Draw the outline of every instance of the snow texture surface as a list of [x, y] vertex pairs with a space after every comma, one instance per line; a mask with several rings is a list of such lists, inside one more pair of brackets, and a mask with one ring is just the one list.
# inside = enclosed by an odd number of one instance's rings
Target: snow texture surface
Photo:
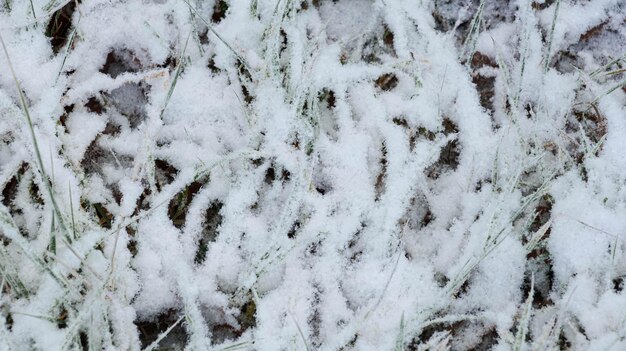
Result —
[[1, 0], [0, 5], [0, 221], [0, 350], [626, 350], [626, 2], [617, 0]]

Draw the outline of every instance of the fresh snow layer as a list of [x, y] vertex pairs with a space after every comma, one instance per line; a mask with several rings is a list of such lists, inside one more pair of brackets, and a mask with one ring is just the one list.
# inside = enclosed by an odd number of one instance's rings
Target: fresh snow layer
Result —
[[417, 1], [399, 0], [1, 0], [0, 31], [4, 47], [0, 57], [0, 350], [626, 350], [626, 56], [626, 4], [618, 0]]

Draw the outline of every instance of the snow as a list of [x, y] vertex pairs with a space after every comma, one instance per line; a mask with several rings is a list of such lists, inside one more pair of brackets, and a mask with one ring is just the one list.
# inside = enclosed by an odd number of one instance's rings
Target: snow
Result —
[[626, 6], [618, 0], [495, 1], [301, 0], [15, 1], [0, 3], [0, 34], [6, 47], [0, 60], [0, 350], [147, 350], [241, 350], [621, 350], [625, 348], [626, 240], [626, 87]]

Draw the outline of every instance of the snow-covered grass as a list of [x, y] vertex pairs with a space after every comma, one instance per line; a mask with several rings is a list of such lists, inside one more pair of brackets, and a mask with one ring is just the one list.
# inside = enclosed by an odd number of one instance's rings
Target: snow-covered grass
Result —
[[620, 0], [467, 1], [419, 0], [1, 0], [0, 5], [0, 191], [0, 350], [626, 350], [626, 156], [626, 5]]

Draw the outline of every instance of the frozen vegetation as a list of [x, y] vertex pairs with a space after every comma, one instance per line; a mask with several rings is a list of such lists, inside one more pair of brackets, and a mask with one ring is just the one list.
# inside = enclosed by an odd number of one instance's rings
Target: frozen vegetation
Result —
[[0, 108], [0, 350], [537, 350], [626, 350], [626, 2], [616, 0], [0, 0]]

